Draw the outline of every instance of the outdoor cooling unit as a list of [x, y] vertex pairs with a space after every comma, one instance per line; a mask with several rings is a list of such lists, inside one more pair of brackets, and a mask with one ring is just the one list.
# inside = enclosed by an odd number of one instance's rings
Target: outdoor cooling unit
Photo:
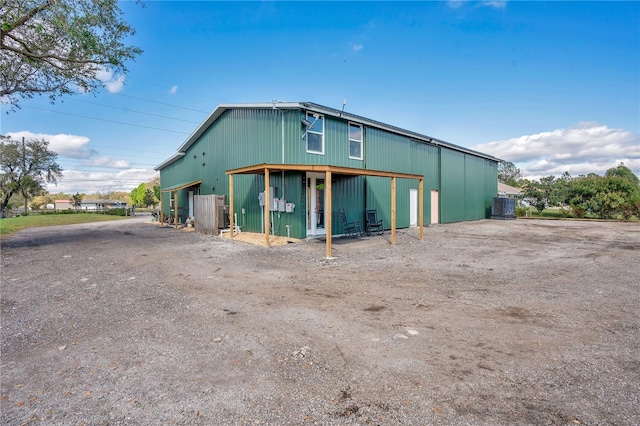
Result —
[[504, 220], [509, 220], [516, 219], [515, 210], [515, 200], [511, 198], [499, 197], [493, 197], [492, 202], [491, 215], [491, 219]]
[[216, 196], [216, 205], [217, 221], [217, 225], [218, 229], [224, 229], [229, 228], [230, 224], [229, 217], [229, 206], [224, 204], [225, 199], [225, 195]]

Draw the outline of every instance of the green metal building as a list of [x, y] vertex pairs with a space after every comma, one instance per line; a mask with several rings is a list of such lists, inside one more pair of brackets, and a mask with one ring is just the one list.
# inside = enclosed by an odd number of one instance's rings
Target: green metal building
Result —
[[[272, 173], [269, 178], [269, 198], [278, 200], [268, 203], [260, 199], [265, 187], [265, 176], [258, 174], [240, 174], [233, 177], [233, 210], [238, 217], [234, 221], [243, 231], [264, 232], [264, 203], [272, 210], [270, 226], [273, 234], [301, 238], [324, 234], [325, 215], [331, 214], [332, 234], [339, 235], [344, 232], [337, 211], [344, 208], [350, 220], [359, 220], [364, 223], [365, 210], [376, 209], [386, 229], [391, 227], [392, 208], [389, 180], [385, 177], [352, 174], [333, 174], [331, 178], [332, 199], [330, 212], [324, 212], [324, 175], [311, 171], [313, 165], [335, 166], [341, 168], [381, 171], [424, 176], [424, 198], [418, 195], [418, 181], [414, 179], [398, 179], [396, 189], [396, 226], [401, 229], [419, 224], [418, 213], [422, 209], [424, 224], [444, 223], [484, 219], [490, 216], [492, 197], [497, 195], [497, 158], [427, 136], [363, 117], [312, 103], [273, 102], [269, 103], [219, 105], [178, 149], [177, 153], [156, 167], [160, 174], [161, 191], [168, 196], [163, 197], [161, 208], [164, 216], [173, 216], [176, 208], [180, 223], [193, 214], [193, 196], [214, 194], [225, 195], [225, 203], [229, 202], [229, 176], [226, 171], [265, 164], [301, 165], [310, 167]], [[421, 197], [424, 209], [417, 208]]]

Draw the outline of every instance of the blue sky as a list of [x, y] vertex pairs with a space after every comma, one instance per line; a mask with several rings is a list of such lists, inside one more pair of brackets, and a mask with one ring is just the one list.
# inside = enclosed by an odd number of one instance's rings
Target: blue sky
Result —
[[515, 163], [529, 180], [548, 175], [602, 173], [622, 162], [640, 175], [640, 2], [445, 1], [405, 2], [290, 2], [144, 1], [145, 8], [131, 1], [119, 5], [138, 33], [129, 41], [144, 50], [124, 76], [104, 76], [107, 87], [96, 96], [80, 94], [63, 98], [52, 105], [45, 97], [22, 101], [22, 109], [12, 112], [3, 104], [0, 132], [16, 137], [46, 137], [58, 155], [66, 177], [49, 192], [127, 191], [156, 175], [152, 168], [170, 156], [218, 104], [283, 101], [309, 101], [340, 109], [347, 98], [346, 111], [475, 149]]

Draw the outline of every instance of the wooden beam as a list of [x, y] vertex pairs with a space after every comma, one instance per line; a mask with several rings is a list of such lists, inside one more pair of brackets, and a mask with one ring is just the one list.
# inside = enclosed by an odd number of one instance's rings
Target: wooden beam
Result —
[[324, 213], [324, 224], [326, 232], [326, 258], [332, 258], [332, 185], [331, 181], [332, 179], [332, 175], [331, 171], [326, 171], [325, 176], [325, 190]]
[[159, 217], [160, 223], [163, 227], [164, 226], [164, 222], [163, 205], [163, 194], [161, 191], [160, 196], [160, 206]]
[[396, 177], [392, 177], [391, 180], [391, 244], [394, 245], [396, 244]]
[[[230, 234], [233, 239], [234, 236], [235, 227], [234, 220], [234, 206], [233, 208], [234, 200], [233, 174], [229, 175], [229, 206]], [[216, 208], [217, 210], [217, 205]]]
[[296, 164], [259, 164], [257, 165], [227, 170], [225, 174], [262, 174], [267, 168], [270, 172], [281, 171], [300, 171], [326, 173], [328, 170], [334, 174], [347, 175], [353, 175], [357, 176], [362, 175], [368, 176], [393, 177], [411, 179], [419, 179], [424, 177], [422, 175], [384, 171], [368, 169], [364, 169], [345, 167], [340, 166], [322, 165]]
[[265, 224], [264, 222], [265, 234], [265, 242], [267, 247], [269, 247], [270, 220], [270, 211], [271, 199], [270, 201], [271, 195], [269, 189], [270, 182], [269, 181], [269, 169], [265, 167], [264, 171], [265, 177], [265, 192], [264, 190], [265, 197], [264, 216]]
[[178, 191], [175, 191], [174, 194], [174, 208], [175, 212], [174, 219], [174, 225], [175, 229], [178, 229], [178, 205], [179, 207], [178, 200]]
[[424, 233], [424, 221], [423, 217], [424, 213], [424, 179], [420, 179], [419, 182], [419, 203], [418, 201], [419, 207], [419, 237], [420, 241], [423, 241]]

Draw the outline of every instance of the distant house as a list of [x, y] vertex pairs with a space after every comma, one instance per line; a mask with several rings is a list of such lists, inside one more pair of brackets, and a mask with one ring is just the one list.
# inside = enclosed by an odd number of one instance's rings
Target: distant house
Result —
[[[81, 201], [80, 206], [78, 206], [77, 210], [90, 211], [101, 211], [110, 209], [115, 208], [127, 208], [127, 203], [123, 201], [117, 200], [111, 200], [97, 199], [95, 200], [85, 200]], [[67, 210], [76, 208], [72, 204], [70, 200], [55, 200], [55, 206], [56, 210]]]
[[56, 200], [54, 201], [55, 205], [55, 209], [58, 210], [67, 210], [72, 208], [70, 200]]
[[99, 211], [106, 210], [114, 208], [127, 208], [127, 203], [123, 201], [117, 200], [104, 200], [98, 199], [96, 200], [83, 200], [80, 205], [79, 210], [86, 210], [90, 211], [92, 210]]
[[505, 184], [501, 182], [498, 182], [498, 195], [503, 197], [512, 198], [517, 198], [521, 196], [522, 194], [522, 190], [518, 188]]

